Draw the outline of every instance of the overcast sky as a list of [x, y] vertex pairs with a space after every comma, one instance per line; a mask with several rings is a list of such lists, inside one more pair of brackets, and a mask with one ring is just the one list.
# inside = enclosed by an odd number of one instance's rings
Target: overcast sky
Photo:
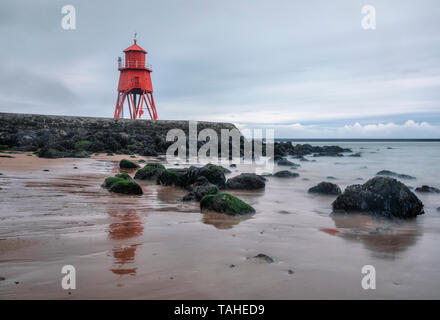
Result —
[[[138, 32], [138, 44], [148, 51], [147, 60], [153, 67], [152, 79], [159, 119], [183, 119], [233, 122], [241, 128], [275, 128], [276, 137], [319, 138], [440, 138], [440, 6], [438, 0], [302, 0], [221, 0], [94, 1], [54, 0], [2, 0], [0, 4], [0, 112], [34, 113], [109, 117], [113, 116], [118, 78], [117, 57], [122, 55], [122, 50], [131, 45], [134, 32]], [[376, 7], [377, 30], [364, 30], [361, 26], [361, 9], [366, 3]], [[61, 26], [61, 9], [66, 3], [76, 7], [76, 30], [63, 30]]]

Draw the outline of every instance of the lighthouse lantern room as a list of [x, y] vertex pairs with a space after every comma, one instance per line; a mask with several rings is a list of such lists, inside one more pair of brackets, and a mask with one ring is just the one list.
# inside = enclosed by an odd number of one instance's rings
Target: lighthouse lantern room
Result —
[[120, 73], [118, 88], [118, 94], [114, 114], [114, 118], [124, 118], [124, 104], [127, 100], [129, 114], [131, 119], [140, 119], [144, 112], [144, 108], [146, 108], [152, 120], [157, 120], [158, 118], [153, 95], [152, 83], [150, 74], [152, 71], [151, 67], [146, 62], [146, 56], [147, 52], [138, 45], [135, 34], [134, 44], [123, 51], [126, 59], [118, 58], [118, 69]]

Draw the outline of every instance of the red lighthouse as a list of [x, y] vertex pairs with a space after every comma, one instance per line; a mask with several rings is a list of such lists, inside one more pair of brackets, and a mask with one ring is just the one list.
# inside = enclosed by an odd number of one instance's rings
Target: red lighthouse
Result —
[[114, 118], [118, 118], [123, 117], [123, 108], [125, 100], [127, 100], [130, 117], [132, 119], [139, 119], [144, 112], [143, 109], [144, 103], [152, 120], [157, 120], [158, 118], [153, 95], [152, 81], [151, 80], [150, 74], [152, 70], [150, 66], [146, 64], [146, 51], [136, 44], [136, 39], [134, 39], [134, 44], [123, 51], [125, 54], [125, 61], [118, 57], [118, 70], [120, 71], [120, 75], [118, 87], [118, 95], [115, 109]]

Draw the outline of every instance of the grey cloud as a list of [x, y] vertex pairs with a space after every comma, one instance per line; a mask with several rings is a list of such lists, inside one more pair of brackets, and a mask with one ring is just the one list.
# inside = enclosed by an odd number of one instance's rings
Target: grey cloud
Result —
[[[411, 119], [428, 120], [440, 113], [440, 84], [435, 82], [429, 86], [382, 86], [383, 83], [401, 80], [432, 79], [440, 75], [439, 6], [434, 0], [412, 1], [408, 0], [368, 1], [377, 8], [377, 31], [365, 31], [360, 28], [362, 0], [331, 1], [249, 0], [231, 1], [191, 0], [181, 1], [68, 1], [77, 8], [77, 31], [64, 31], [60, 26], [62, 1], [17, 1], [5, 0], [0, 7], [0, 30], [2, 41], [0, 52], [0, 70], [17, 67], [15, 82], [30, 81], [33, 103], [27, 106], [24, 99], [16, 99], [17, 109], [37, 113], [49, 113], [55, 110], [75, 115], [112, 116], [118, 78], [116, 59], [130, 43], [135, 30], [139, 36], [139, 44], [149, 52], [148, 59], [153, 65], [153, 83], [159, 116], [165, 119], [233, 120], [238, 123], [253, 123], [252, 114], [273, 123], [317, 123], [323, 128], [337, 122], [369, 120], [373, 123], [385, 119], [402, 123], [410, 119], [405, 115], [417, 115]], [[0, 97], [15, 89], [4, 83], [0, 88]], [[320, 115], [333, 112], [335, 118], [324, 120]], [[0, 99], [0, 111], [8, 111], [8, 105]], [[55, 91], [46, 87], [59, 85]], [[274, 114], [279, 114], [283, 119], [275, 119]]]

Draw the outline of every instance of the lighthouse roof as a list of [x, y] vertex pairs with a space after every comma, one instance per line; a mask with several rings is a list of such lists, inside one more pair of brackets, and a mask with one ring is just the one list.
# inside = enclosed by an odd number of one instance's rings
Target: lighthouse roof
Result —
[[140, 51], [146, 53], [148, 52], [146, 51], [138, 45], [136, 44], [136, 40], [135, 40], [133, 45], [132, 45], [124, 50], [123, 51], [123, 52], [134, 51]]

